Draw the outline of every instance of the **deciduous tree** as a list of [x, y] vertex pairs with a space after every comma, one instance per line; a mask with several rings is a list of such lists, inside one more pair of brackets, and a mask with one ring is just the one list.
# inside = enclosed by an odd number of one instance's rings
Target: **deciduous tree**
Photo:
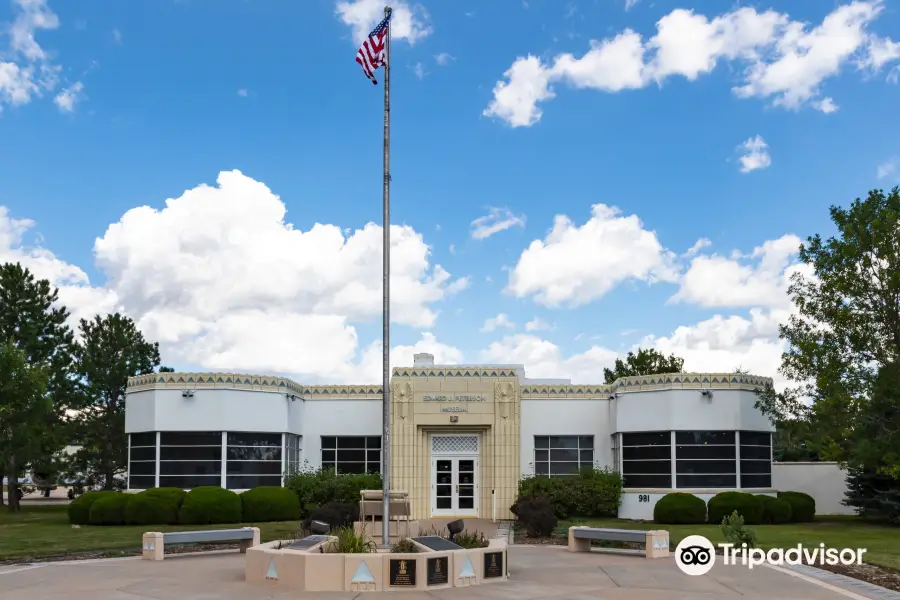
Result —
[[604, 369], [605, 382], [609, 384], [622, 377], [682, 372], [685, 360], [672, 354], [668, 357], [654, 349], [643, 349], [639, 348], [637, 353], [629, 352], [624, 361], [616, 358], [614, 370]]

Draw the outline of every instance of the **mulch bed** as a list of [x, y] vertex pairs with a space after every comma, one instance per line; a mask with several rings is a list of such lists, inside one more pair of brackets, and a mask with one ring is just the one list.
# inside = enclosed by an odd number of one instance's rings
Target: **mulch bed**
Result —
[[[838, 565], [833, 566], [827, 565], [812, 564], [813, 567], [900, 592], [900, 572], [884, 567], [865, 563], [859, 566], [855, 565], [850, 566]], [[514, 543], [520, 545], [567, 545], [567, 534], [555, 533], [550, 537], [529, 537], [524, 531], [518, 530], [514, 534]], [[596, 544], [600, 547], [630, 549], [643, 549], [643, 545], [626, 543], [610, 543]]]
[[[38, 557], [28, 557], [0, 560], [0, 566], [69, 561], [140, 556], [143, 551], [139, 548], [132, 549], [80, 552]], [[165, 555], [195, 553], [216, 550], [237, 550], [240, 545], [231, 543], [229, 544], [200, 544], [165, 548]]]

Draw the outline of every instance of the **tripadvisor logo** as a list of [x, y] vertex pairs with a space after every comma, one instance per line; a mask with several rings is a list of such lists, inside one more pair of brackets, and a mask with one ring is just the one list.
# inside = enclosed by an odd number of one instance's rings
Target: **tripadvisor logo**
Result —
[[[810, 565], [861, 565], [865, 549], [845, 549], [827, 548], [822, 543], [817, 547], [805, 547], [801, 544], [790, 548], [774, 548], [767, 551], [757, 548], [748, 548], [744, 543], [740, 548], [731, 543], [719, 543], [718, 548], [722, 550], [722, 562], [726, 565], [741, 565], [750, 568], [767, 564], [776, 566], [805, 564]], [[693, 535], [685, 538], [677, 545], [675, 552], [676, 564], [682, 572], [694, 576], [706, 574], [712, 569], [717, 559], [715, 546], [705, 536]]]

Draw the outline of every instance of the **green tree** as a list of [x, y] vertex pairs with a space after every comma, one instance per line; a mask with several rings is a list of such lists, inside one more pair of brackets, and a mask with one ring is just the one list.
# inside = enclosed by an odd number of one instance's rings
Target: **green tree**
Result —
[[160, 366], [158, 370], [158, 372], [163, 373], [170, 373], [175, 372], [175, 369], [167, 366]]
[[[896, 406], [897, 398], [875, 390], [879, 374], [886, 380], [893, 378], [891, 365], [900, 359], [900, 187], [887, 192], [872, 190], [865, 200], [857, 199], [847, 208], [832, 206], [829, 213], [838, 233], [826, 240], [819, 235], [811, 236], [800, 248], [800, 259], [807, 267], [807, 272], [799, 271], [793, 275], [789, 292], [797, 311], [780, 329], [780, 337], [788, 343], [780, 371], [793, 385], [781, 394], [770, 388], [761, 393], [757, 405], [775, 420], [792, 417], [807, 420], [817, 436], [822, 458], [836, 460], [854, 467], [876, 467], [883, 472], [900, 475], [897, 452], [900, 441], [897, 410], [886, 410], [884, 404]], [[872, 420], [879, 425], [873, 429]]]
[[622, 377], [682, 372], [685, 360], [673, 354], [667, 357], [654, 349], [643, 349], [639, 348], [637, 353], [629, 352], [624, 361], [616, 358], [614, 370], [604, 369], [605, 383], [610, 384]]
[[40, 457], [44, 449], [41, 439], [41, 433], [47, 422], [54, 414], [52, 401], [47, 392], [47, 376], [41, 364], [30, 361], [26, 353], [10, 342], [0, 343], [0, 453], [5, 459], [6, 472], [16, 475], [9, 477], [9, 508], [12, 513], [19, 510], [17, 476], [23, 466]]
[[127, 435], [125, 431], [125, 394], [128, 378], [153, 372], [160, 362], [158, 343], [148, 343], [130, 318], [117, 313], [103, 317], [97, 316], [91, 321], [82, 319], [80, 323], [81, 338], [75, 348], [75, 369], [82, 383], [81, 402], [74, 424], [77, 437], [83, 445], [70, 460], [70, 469], [87, 475], [89, 482], [102, 485], [104, 489], [113, 489], [115, 476], [126, 470], [127, 450]]
[[[0, 266], [0, 344], [11, 344], [22, 352], [30, 364], [42, 366], [47, 379], [46, 391], [54, 410], [45, 416], [44, 428], [27, 431], [37, 437], [36, 442], [42, 446], [42, 456], [52, 455], [65, 444], [65, 416], [78, 386], [71, 373], [73, 333], [66, 323], [70, 313], [58, 301], [58, 291], [46, 279], [36, 279], [30, 271], [19, 264], [7, 263]], [[5, 474], [10, 481], [10, 498], [15, 498], [16, 481], [28, 464], [22, 453], [17, 451], [14, 473], [10, 469], [8, 457], [0, 450], [0, 478]]]

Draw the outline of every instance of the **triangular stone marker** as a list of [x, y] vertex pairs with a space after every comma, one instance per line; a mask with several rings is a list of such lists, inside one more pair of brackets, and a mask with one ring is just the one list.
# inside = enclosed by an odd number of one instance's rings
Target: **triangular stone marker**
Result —
[[653, 548], [656, 549], [660, 550], [664, 549], [668, 549], [668, 544], [666, 540], [661, 541], [657, 538], [654, 537], [654, 539]]
[[467, 556], [464, 564], [460, 572], [460, 578], [466, 578], [470, 577], [472, 578], [476, 577], [473, 565], [471, 561], [470, 557]]
[[143, 550], [149, 550], [149, 547], [147, 543], [145, 541], [143, 545]]
[[155, 550], [155, 546], [153, 542], [152, 541], [149, 545], [149, 546], [148, 550], [152, 552], [153, 551]]
[[278, 580], [278, 575], [274, 563], [274, 559], [270, 559], [270, 561], [266, 576], [266, 579]]
[[368, 567], [365, 561], [362, 561], [356, 571], [351, 580], [351, 583], [374, 583], [375, 580], [371, 571]]

